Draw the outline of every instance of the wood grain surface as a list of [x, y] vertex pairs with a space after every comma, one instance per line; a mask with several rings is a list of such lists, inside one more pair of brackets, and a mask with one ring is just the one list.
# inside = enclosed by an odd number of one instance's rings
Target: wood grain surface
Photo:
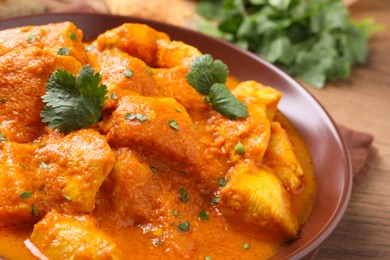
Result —
[[367, 64], [353, 70], [350, 80], [330, 83], [322, 90], [306, 87], [321, 103], [337, 123], [347, 126], [353, 129], [369, 133], [374, 136], [374, 146], [378, 148], [379, 154], [372, 165], [365, 180], [353, 193], [349, 205], [343, 218], [334, 233], [324, 242], [315, 259], [390, 259], [390, 0], [361, 0], [351, 7], [351, 13], [354, 18], [359, 19], [370, 17], [374, 18], [377, 22], [386, 26], [385, 30], [375, 34], [370, 42], [371, 53]]

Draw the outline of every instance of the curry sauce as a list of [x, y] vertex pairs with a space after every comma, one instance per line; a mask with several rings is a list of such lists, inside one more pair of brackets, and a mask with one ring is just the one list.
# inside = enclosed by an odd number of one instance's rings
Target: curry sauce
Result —
[[[8, 259], [139, 259], [265, 259], [274, 255], [290, 241], [298, 239], [300, 230], [309, 216], [315, 197], [316, 185], [311, 159], [304, 143], [295, 129], [276, 107], [283, 93], [254, 81], [239, 82], [230, 75], [226, 83], [231, 92], [248, 110], [248, 118], [231, 119], [217, 112], [186, 79], [194, 59], [202, 55], [196, 48], [177, 41], [171, 41], [168, 35], [141, 24], [126, 24], [103, 33], [90, 43], [82, 42], [82, 32], [71, 23], [62, 23], [11, 29], [0, 32], [0, 101], [0, 131], [4, 139], [0, 143], [0, 257]], [[46, 92], [46, 84], [54, 71], [63, 70], [75, 75], [86, 63], [100, 73], [102, 82], [107, 88], [107, 97], [99, 122], [90, 126], [64, 133], [42, 122], [41, 113], [45, 105], [41, 98]]]

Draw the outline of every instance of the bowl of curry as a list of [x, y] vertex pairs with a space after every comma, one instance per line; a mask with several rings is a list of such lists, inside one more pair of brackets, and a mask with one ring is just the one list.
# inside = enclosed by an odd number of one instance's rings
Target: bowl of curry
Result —
[[351, 166], [346, 148], [333, 121], [317, 101], [299, 84], [274, 66], [239, 48], [190, 30], [143, 19], [99, 14], [53, 14], [0, 21], [0, 258], [15, 259], [256, 259], [282, 258], [297, 259], [309, 256], [334, 230], [347, 207], [352, 185]]

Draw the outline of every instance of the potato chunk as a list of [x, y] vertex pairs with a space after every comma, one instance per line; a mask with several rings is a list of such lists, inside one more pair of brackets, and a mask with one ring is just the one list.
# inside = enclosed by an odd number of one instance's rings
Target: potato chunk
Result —
[[263, 163], [273, 169], [276, 176], [282, 181], [284, 186], [289, 190], [294, 192], [298, 190], [302, 185], [300, 178], [304, 177], [303, 176], [303, 171], [299, 162], [294, 152], [292, 144], [289, 140], [286, 132], [278, 122], [273, 122], [271, 126], [271, 136], [268, 147], [265, 154], [263, 159]]
[[225, 187], [221, 189], [221, 208], [224, 215], [235, 221], [242, 221], [260, 228], [275, 230], [280, 230], [284, 233], [286, 238], [292, 238], [297, 235], [299, 227], [296, 216], [291, 206], [290, 199], [290, 195], [284, 187], [279, 179], [273, 174], [271, 169], [263, 166], [258, 167], [252, 162], [247, 161], [238, 163], [229, 174], [229, 181]]
[[46, 84], [52, 73], [57, 69], [64, 69], [74, 74], [77, 74], [82, 65], [72, 57], [54, 55], [47, 51], [34, 47], [23, 49], [17, 49], [6, 54], [0, 57], [0, 99], [5, 101], [0, 103], [0, 130], [8, 140], [18, 142], [30, 142], [34, 140], [44, 133], [45, 129], [45, 125], [41, 121], [40, 113], [44, 106], [41, 97], [46, 91]]
[[56, 55], [60, 48], [68, 47], [70, 51], [69, 55], [72, 56], [81, 63], [84, 64], [88, 63], [87, 53], [86, 52], [82, 40], [83, 35], [81, 30], [77, 28], [72, 22], [63, 22], [61, 23], [55, 23], [39, 26], [27, 26], [9, 29], [0, 31], [0, 39], [3, 39], [0, 43], [0, 56], [1, 56], [15, 49], [24, 49], [33, 46], [48, 51]]
[[113, 167], [115, 160], [114, 154], [106, 142], [104, 137], [94, 130], [87, 129], [72, 132], [65, 136], [56, 133], [52, 134], [40, 144], [21, 144], [10, 142], [0, 142], [0, 226], [29, 222], [35, 222], [50, 209], [55, 209], [61, 212], [91, 212], [95, 206], [95, 196], [102, 183]]
[[98, 229], [91, 218], [89, 216], [67, 217], [53, 211], [48, 213], [41, 221], [35, 224], [33, 232], [30, 239], [33, 244], [40, 250], [40, 252], [50, 259], [121, 259], [123, 258], [117, 245], [109, 236]]
[[199, 146], [195, 136], [195, 131], [194, 124], [184, 108], [175, 100], [171, 98], [154, 98], [138, 96], [125, 96], [119, 100], [117, 109], [107, 118], [101, 124], [103, 132], [107, 134], [107, 139], [109, 143], [115, 147], [129, 147], [146, 153], [151, 155], [155, 155], [162, 160], [167, 160], [171, 162], [176, 162], [188, 165], [200, 165], [200, 155]]

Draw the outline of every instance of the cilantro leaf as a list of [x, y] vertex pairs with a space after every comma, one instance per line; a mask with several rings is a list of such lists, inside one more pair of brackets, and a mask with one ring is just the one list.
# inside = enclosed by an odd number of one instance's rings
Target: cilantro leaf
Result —
[[204, 55], [198, 56], [194, 58], [190, 66], [190, 71], [187, 75], [187, 79], [191, 86], [193, 86], [199, 93], [204, 94], [208, 94], [211, 88], [214, 83], [225, 83], [229, 72], [228, 67], [222, 61], [218, 60], [214, 60], [210, 54], [206, 54]]
[[244, 118], [248, 117], [248, 111], [246, 105], [239, 101], [227, 88], [224, 84], [218, 83], [214, 83], [210, 90], [209, 98], [211, 102], [212, 107], [221, 114], [226, 116], [230, 119]]
[[46, 93], [42, 97], [43, 102], [47, 104], [41, 112], [42, 122], [49, 123], [50, 128], [58, 129], [65, 133], [95, 124], [99, 121], [103, 107], [108, 97], [106, 95], [108, 91], [105, 85], [100, 85], [101, 78], [99, 73], [94, 74], [94, 69], [86, 64], [79, 72], [78, 76], [74, 76], [66, 71], [62, 70], [58, 70], [53, 73], [46, 85]]
[[327, 80], [345, 79], [349, 77], [352, 68], [357, 65], [364, 64], [369, 53], [368, 39], [372, 34], [385, 28], [374, 23], [372, 19], [365, 19], [359, 22], [352, 21], [347, 8], [340, 0], [325, 0], [317, 1], [295, 0], [222, 0], [218, 1], [204, 0], [197, 5], [197, 12], [208, 20], [201, 20], [198, 29], [202, 32], [231, 42], [260, 56], [284, 70], [291, 75], [297, 77], [318, 88], [322, 88]]

